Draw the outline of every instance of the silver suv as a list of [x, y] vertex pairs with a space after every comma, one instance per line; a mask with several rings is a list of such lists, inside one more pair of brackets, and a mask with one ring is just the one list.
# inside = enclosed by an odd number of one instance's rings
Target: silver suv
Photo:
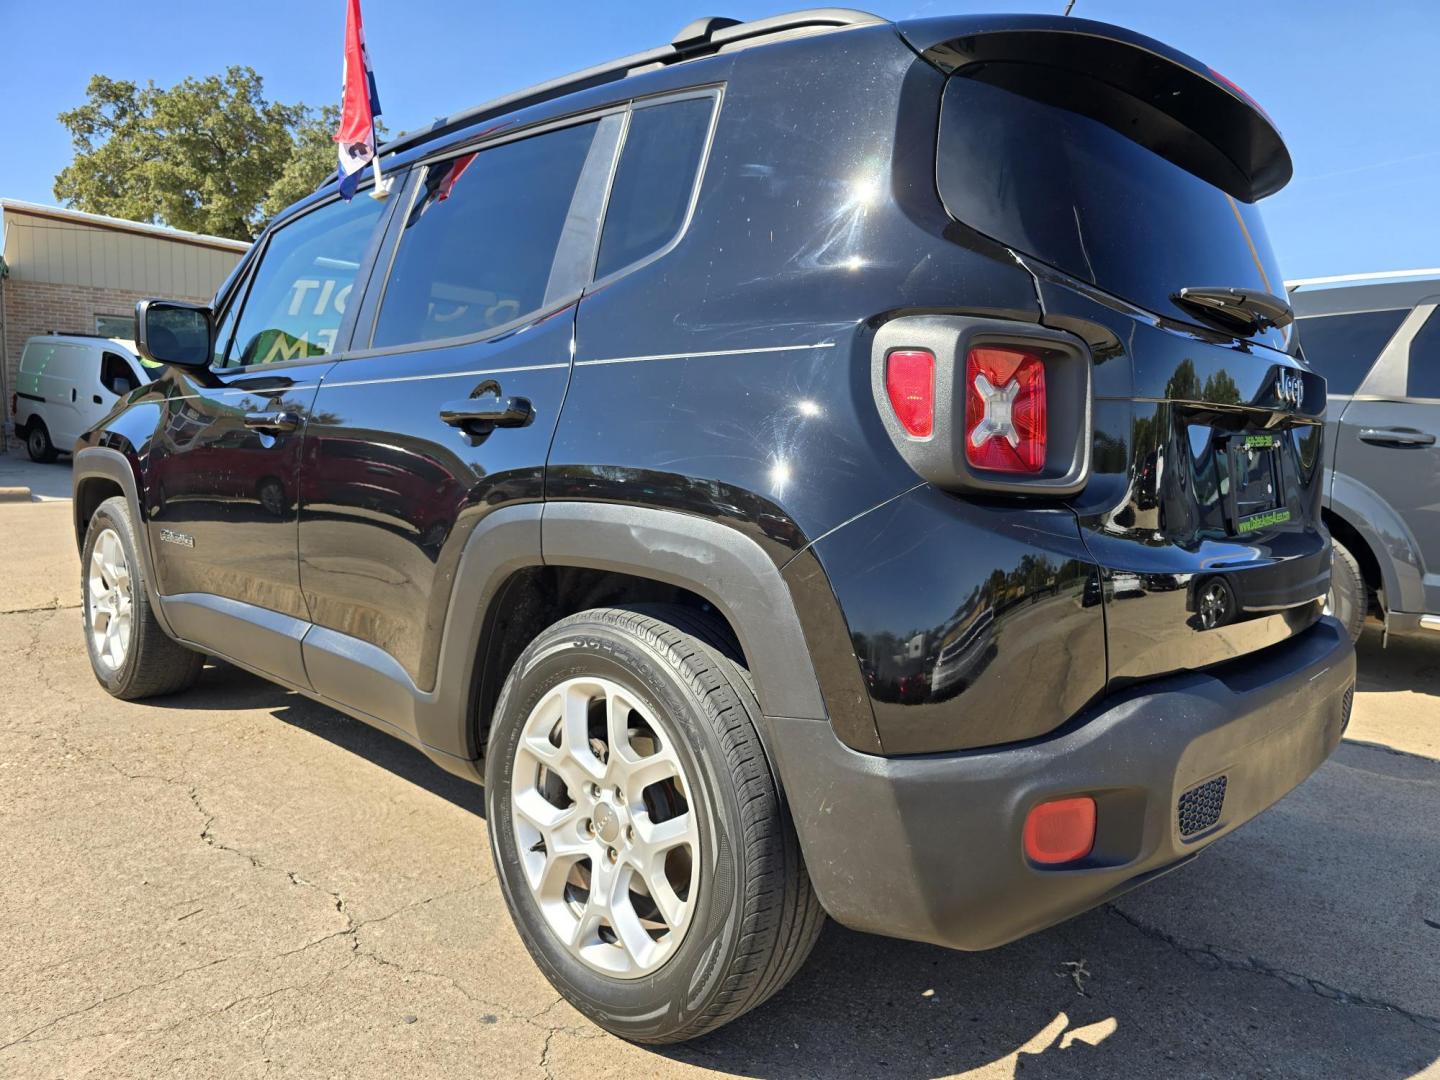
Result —
[[1288, 283], [1304, 356], [1329, 381], [1323, 516], [1335, 539], [1330, 608], [1356, 639], [1371, 610], [1384, 620], [1386, 634], [1440, 630], [1440, 409], [1440, 269], [1302, 280]]

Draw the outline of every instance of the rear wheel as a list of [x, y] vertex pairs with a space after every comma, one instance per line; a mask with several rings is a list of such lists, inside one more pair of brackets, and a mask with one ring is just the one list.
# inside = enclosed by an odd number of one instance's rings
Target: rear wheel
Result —
[[745, 672], [726, 652], [724, 630], [684, 608], [656, 605], [592, 610], [564, 619], [540, 634], [514, 665], [497, 704], [487, 751], [487, 817], [501, 887], [527, 949], [555, 987], [594, 1022], [623, 1038], [650, 1043], [678, 1042], [711, 1031], [761, 1003], [791, 978], [812, 947], [823, 921], [800, 856], [797, 840], [758, 736], [759, 711]]
[[27, 452], [32, 460], [43, 463], [53, 462], [57, 456], [57, 451], [52, 441], [44, 422], [37, 417], [32, 419], [28, 427], [26, 435], [26, 446]]
[[1332, 560], [1331, 585], [1326, 604], [1326, 613], [1334, 616], [1345, 628], [1352, 642], [1358, 641], [1362, 631], [1368, 607], [1368, 592], [1358, 560], [1341, 542], [1332, 539]]
[[205, 657], [173, 641], [160, 626], [150, 607], [142, 566], [137, 557], [136, 535], [126, 499], [116, 496], [102, 502], [90, 520], [82, 555], [83, 616], [88, 654], [96, 678], [112, 696], [130, 700], [172, 693], [188, 688], [197, 679]]

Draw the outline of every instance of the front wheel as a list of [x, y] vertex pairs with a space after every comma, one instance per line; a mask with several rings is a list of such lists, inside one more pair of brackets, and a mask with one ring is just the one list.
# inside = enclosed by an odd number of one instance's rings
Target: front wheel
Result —
[[118, 495], [102, 502], [89, 521], [82, 553], [82, 589], [85, 636], [92, 669], [98, 681], [114, 697], [131, 700], [177, 692], [189, 687], [199, 675], [205, 657], [168, 638], [151, 609], [142, 565], [137, 557], [138, 539], [127, 501]]
[[495, 711], [487, 752], [486, 795], [491, 841], [501, 887], [523, 941], [550, 981], [572, 1004], [602, 1027], [628, 1040], [650, 1043], [679, 1042], [715, 1029], [764, 1001], [791, 978], [811, 949], [824, 919], [802, 863], [796, 836], [758, 736], [759, 709], [744, 672], [727, 652], [723, 630], [689, 609], [657, 605], [587, 611], [555, 623], [532, 642], [510, 672]]

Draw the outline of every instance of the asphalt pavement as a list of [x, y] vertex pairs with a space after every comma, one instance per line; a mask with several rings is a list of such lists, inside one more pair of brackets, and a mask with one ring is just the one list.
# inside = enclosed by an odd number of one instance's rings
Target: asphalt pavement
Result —
[[[1362, 641], [1355, 714], [1347, 741], [1318, 773], [1277, 806], [1187, 866], [1112, 904], [1001, 950], [967, 955], [827, 927], [807, 967], [766, 1006], [704, 1040], [658, 1051], [616, 1041], [569, 1008], [538, 974], [511, 927], [490, 864], [481, 791], [440, 771], [411, 749], [342, 715], [225, 665], [209, 665], [193, 692], [140, 705], [110, 700], [90, 676], [81, 637], [77, 565], [68, 503], [0, 502], [0, 1077], [484, 1076], [1021, 1077], [1440, 1077], [1440, 643]], [[62, 463], [38, 482], [63, 493], [69, 473]]]

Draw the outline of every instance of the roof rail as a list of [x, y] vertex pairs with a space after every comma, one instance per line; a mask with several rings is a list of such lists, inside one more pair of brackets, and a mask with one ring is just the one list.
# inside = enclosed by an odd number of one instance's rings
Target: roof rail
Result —
[[1374, 272], [1298, 279], [1285, 282], [1286, 290], [1294, 290], [1299, 288], [1338, 285], [1380, 283], [1421, 278], [1440, 278], [1440, 267], [1435, 268]]
[[754, 42], [798, 31], [836, 29], [885, 23], [884, 19], [865, 12], [841, 8], [815, 8], [744, 22], [722, 17], [700, 18], [684, 26], [670, 43], [589, 68], [491, 100], [440, 119], [427, 126], [402, 133], [377, 149], [381, 155], [394, 153], [493, 116], [628, 77], [642, 71], [715, 53], [737, 42]]

